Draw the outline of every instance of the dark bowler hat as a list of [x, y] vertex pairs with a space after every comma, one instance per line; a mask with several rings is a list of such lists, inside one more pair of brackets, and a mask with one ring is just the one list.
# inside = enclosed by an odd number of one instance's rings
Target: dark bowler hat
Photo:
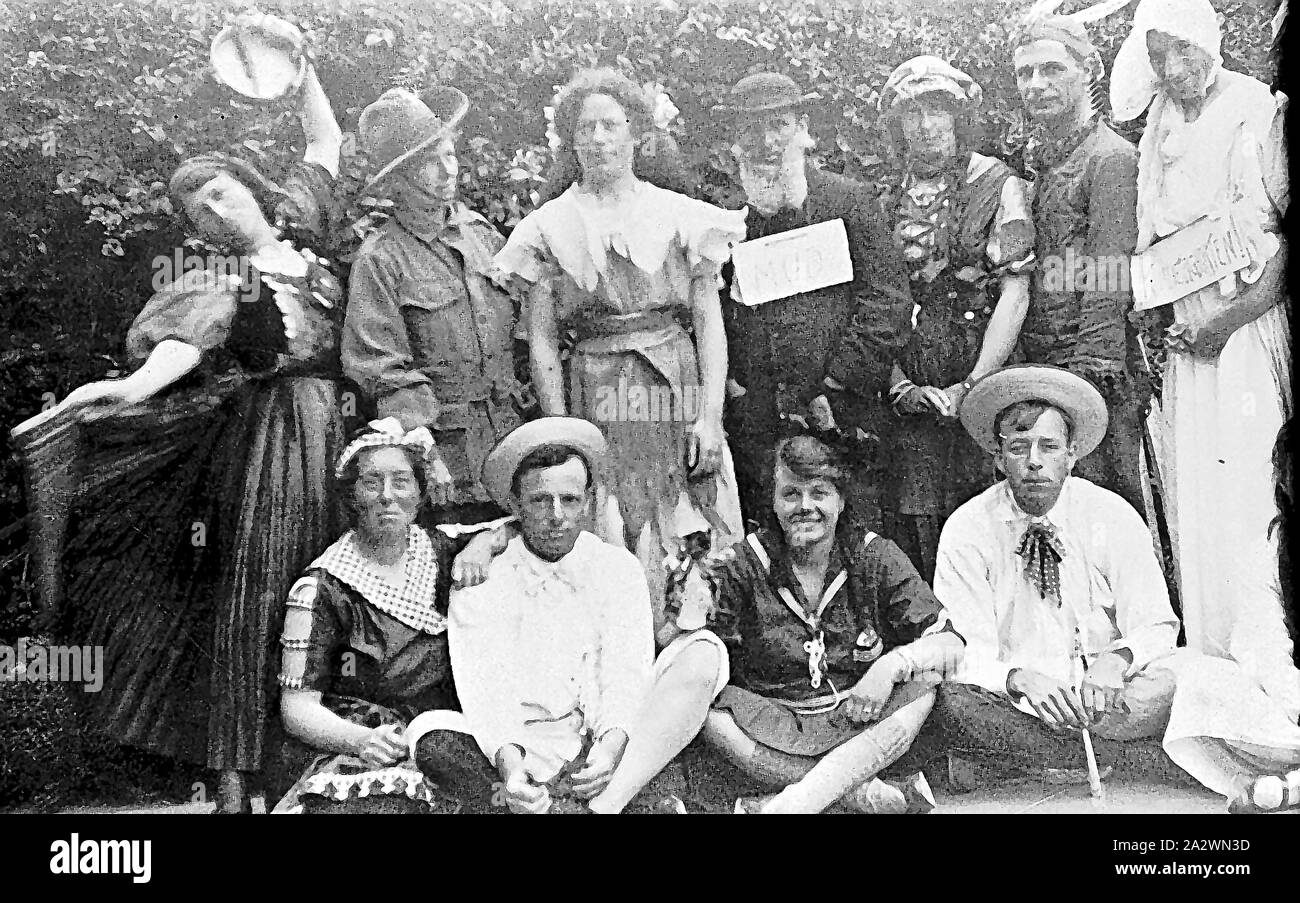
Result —
[[380, 167], [362, 189], [367, 190], [396, 169], [440, 140], [457, 126], [467, 113], [469, 106], [468, 98], [460, 90], [447, 86], [437, 86], [420, 97], [407, 89], [391, 88], [363, 110], [359, 120], [359, 135], [362, 146], [374, 166]]
[[763, 72], [744, 77], [733, 86], [726, 102], [719, 104], [717, 108], [735, 113], [753, 113], [800, 108], [810, 101], [821, 98], [816, 92], [803, 93], [793, 79], [781, 73]]

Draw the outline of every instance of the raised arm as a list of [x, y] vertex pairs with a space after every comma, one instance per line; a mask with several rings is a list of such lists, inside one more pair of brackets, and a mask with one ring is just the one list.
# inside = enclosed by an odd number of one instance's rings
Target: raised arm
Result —
[[337, 122], [330, 102], [318, 81], [314, 67], [308, 64], [301, 89], [299, 115], [306, 141], [305, 162], [320, 164], [334, 178], [338, 178], [342, 138], [342, 132]]

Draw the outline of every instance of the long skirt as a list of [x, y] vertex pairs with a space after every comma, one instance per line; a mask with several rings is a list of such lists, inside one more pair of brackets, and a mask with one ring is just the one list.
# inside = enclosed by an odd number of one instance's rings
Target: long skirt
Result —
[[[1261, 624], [1272, 622], [1253, 613], [1254, 607], [1273, 605], [1270, 592], [1255, 589], [1262, 575], [1277, 574], [1276, 553], [1267, 536], [1276, 511], [1271, 453], [1290, 404], [1288, 319], [1282, 303], [1233, 334], [1216, 361], [1183, 353], [1171, 355], [1164, 386], [1164, 409], [1167, 452], [1162, 465], [1169, 501], [1168, 509], [1188, 647], [1212, 656], [1226, 656], [1236, 622], [1244, 617]], [[1200, 318], [1216, 300], [1218, 287], [1212, 286], [1175, 304], [1177, 319]], [[1275, 630], [1283, 630], [1282, 621], [1276, 618]]]
[[587, 339], [577, 344], [570, 362], [570, 410], [600, 426], [607, 442], [609, 471], [602, 482], [605, 488], [598, 505], [597, 534], [636, 553], [643, 566], [656, 610], [662, 608], [667, 581], [664, 558], [677, 550], [677, 540], [693, 533], [708, 533], [713, 548], [719, 548], [743, 537], [738, 491], [730, 451], [725, 445], [719, 473], [704, 479], [691, 478], [687, 460], [690, 432], [702, 404], [700, 380], [693, 341], [680, 326], [670, 325]]
[[330, 491], [331, 469], [344, 440], [335, 382], [307, 377], [274, 377], [180, 390], [121, 416], [83, 424], [75, 465], [78, 482], [62, 553], [62, 597], [56, 631], [67, 640], [104, 647], [103, 689], [81, 697], [87, 714], [119, 742], [219, 769], [259, 770], [267, 747], [267, 724], [276, 704], [274, 677], [285, 594], [307, 564], [339, 534], [342, 522]]

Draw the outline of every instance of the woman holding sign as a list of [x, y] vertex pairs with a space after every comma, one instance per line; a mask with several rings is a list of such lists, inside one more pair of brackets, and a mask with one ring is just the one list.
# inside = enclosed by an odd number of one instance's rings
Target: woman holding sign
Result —
[[[1276, 606], [1268, 591], [1249, 592], [1273, 566], [1266, 530], [1275, 510], [1269, 466], [1271, 446], [1290, 405], [1289, 372], [1290, 348], [1284, 293], [1285, 247], [1264, 175], [1269, 131], [1276, 106], [1268, 87], [1248, 76], [1221, 68], [1219, 22], [1208, 0], [1143, 0], [1135, 13], [1133, 30], [1118, 53], [1111, 81], [1112, 104], [1117, 120], [1132, 119], [1147, 111], [1147, 123], [1139, 148], [1137, 253], [1141, 271], [1187, 273], [1186, 268], [1161, 266], [1170, 249], [1203, 242], [1233, 229], [1250, 254], [1248, 266], [1204, 273], [1207, 278], [1173, 292], [1173, 323], [1167, 340], [1171, 353], [1164, 378], [1163, 405], [1169, 447], [1163, 463], [1188, 647], [1213, 655], [1227, 655], [1239, 625], [1280, 622], [1277, 617], [1256, 617], [1262, 606]], [[1168, 301], [1171, 293], [1143, 280], [1133, 286], [1139, 308]]]
[[[609, 442], [611, 470], [603, 480], [608, 492], [600, 507], [598, 533], [633, 550], [644, 565], [656, 605], [656, 628], [662, 627], [666, 553], [676, 552], [679, 539], [695, 532], [708, 532], [714, 545], [735, 541], [742, 528], [732, 463], [721, 423], [728, 358], [717, 286], [721, 267], [744, 234], [744, 212], [726, 211], [667, 189], [685, 182], [664, 165], [674, 159], [670, 139], [656, 124], [650, 97], [614, 69], [580, 71], [559, 93], [554, 104], [554, 124], [560, 142], [552, 184], [559, 194], [520, 222], [496, 260], [498, 267], [531, 285], [527, 323], [533, 379], [545, 415], [578, 414], [598, 424]], [[561, 365], [561, 336], [570, 330], [576, 338], [566, 365]]]
[[962, 399], [974, 381], [1004, 364], [1014, 347], [1027, 311], [1034, 241], [1027, 186], [1004, 162], [973, 152], [968, 138], [970, 113], [981, 97], [981, 89], [969, 76], [935, 57], [919, 56], [895, 68], [880, 96], [882, 113], [895, 147], [902, 148], [903, 166], [895, 185], [886, 195], [886, 212], [911, 279], [912, 295], [919, 308], [912, 337], [895, 364], [890, 398], [901, 419], [891, 439], [894, 474], [884, 496], [885, 533], [907, 552], [927, 581], [932, 581], [940, 529], [950, 512], [995, 480], [991, 461], [964, 432], [957, 418]]

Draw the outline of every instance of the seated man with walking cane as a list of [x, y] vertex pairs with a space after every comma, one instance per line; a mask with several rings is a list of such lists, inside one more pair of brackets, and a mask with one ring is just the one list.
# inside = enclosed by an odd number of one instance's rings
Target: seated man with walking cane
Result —
[[1100, 392], [1087, 380], [1058, 367], [1022, 364], [995, 371], [974, 385], [961, 408], [962, 423], [1007, 477], [960, 507], [945, 525], [939, 544], [934, 589], [968, 646], [954, 682], [941, 684], [932, 715], [913, 750], [950, 754], [950, 782], [960, 787], [961, 765], [997, 761], [1002, 769], [1079, 769], [1087, 760], [1097, 789], [1090, 736], [1094, 736], [1103, 762], [1119, 752], [1110, 742], [1161, 737], [1167, 723], [1175, 681], [1159, 661], [1174, 650], [1178, 627], [1148, 527], [1132, 506], [1112, 492], [1071, 474], [1077, 460], [1093, 451], [1106, 433], [1107, 411]]

